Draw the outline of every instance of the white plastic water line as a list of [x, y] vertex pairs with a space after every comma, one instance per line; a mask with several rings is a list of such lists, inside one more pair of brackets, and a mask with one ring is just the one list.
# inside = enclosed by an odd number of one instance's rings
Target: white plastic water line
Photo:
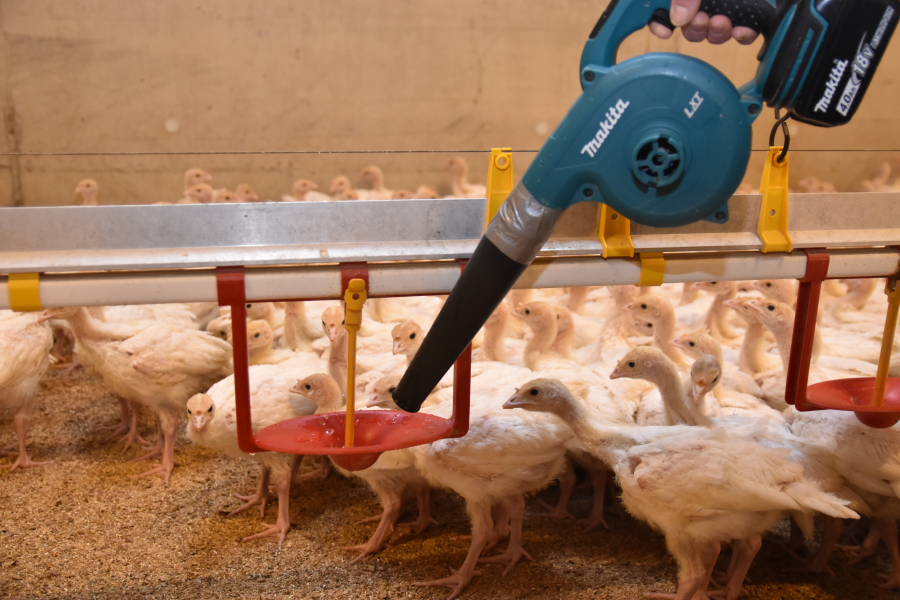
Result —
[[[41, 277], [39, 289], [43, 307], [53, 307], [217, 301], [216, 272], [211, 269], [191, 270], [74, 273], [64, 274], [46, 274]], [[787, 254], [764, 254], [752, 252], [733, 252], [671, 253], [665, 255], [665, 284], [701, 281], [803, 278], [806, 270], [806, 254], [800, 251]], [[605, 260], [596, 256], [540, 258], [528, 268], [516, 288], [536, 288], [638, 284], [640, 275], [640, 260], [624, 258]], [[341, 293], [341, 274], [339, 265], [247, 268], [246, 273], [247, 299], [251, 301], [289, 299], [338, 299]], [[418, 262], [371, 264], [369, 274], [371, 296], [376, 297], [449, 293], [459, 277], [461, 267], [457, 261], [423, 261]], [[830, 249], [829, 278], [885, 277], [896, 273], [900, 262], [900, 250], [894, 248]], [[0, 309], [9, 309], [7, 277], [0, 277]]]

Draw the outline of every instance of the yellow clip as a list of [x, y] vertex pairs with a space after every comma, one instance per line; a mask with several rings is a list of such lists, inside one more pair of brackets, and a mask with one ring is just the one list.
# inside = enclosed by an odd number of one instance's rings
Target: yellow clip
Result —
[[900, 308], [900, 286], [896, 277], [887, 278], [885, 292], [888, 297], [888, 309], [884, 329], [881, 349], [874, 386], [872, 406], [883, 406], [886, 387], [890, 366], [893, 346]]
[[23, 273], [21, 274], [10, 274], [8, 277], [8, 292], [11, 311], [19, 312], [39, 311], [43, 310], [39, 290], [40, 273]]
[[361, 324], [363, 306], [367, 298], [365, 283], [362, 279], [355, 278], [350, 280], [344, 295], [345, 307], [345, 328], [348, 332], [348, 366], [346, 396], [346, 416], [345, 447], [353, 447], [355, 440], [355, 381], [357, 334]]
[[778, 155], [782, 152], [782, 147], [770, 147], [764, 168], [760, 190], [762, 197], [757, 232], [762, 244], [762, 252], [790, 252], [792, 248], [792, 241], [788, 232], [788, 185], [789, 155], [785, 155], [783, 162], [778, 163]]
[[492, 148], [491, 153], [491, 158], [487, 181], [487, 190], [486, 194], [488, 203], [486, 227], [497, 213], [500, 207], [512, 191], [514, 186], [511, 148]]
[[630, 220], [619, 214], [605, 204], [601, 204], [599, 220], [599, 238], [603, 248], [602, 258], [621, 257], [634, 257], [634, 247], [630, 232]]
[[640, 277], [638, 286], [642, 287], [653, 286], [659, 286], [663, 284], [665, 269], [665, 262], [663, 253], [640, 253], [641, 267]]

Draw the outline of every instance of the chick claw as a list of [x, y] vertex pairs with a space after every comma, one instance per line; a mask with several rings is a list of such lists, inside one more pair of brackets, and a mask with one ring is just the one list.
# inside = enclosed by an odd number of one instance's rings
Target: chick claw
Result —
[[245, 502], [245, 504], [229, 512], [227, 516], [231, 517], [246, 511], [254, 507], [259, 506], [261, 516], [265, 515], [266, 509], [269, 503], [277, 498], [268, 489], [263, 492], [257, 492], [252, 495], [245, 496], [235, 494], [236, 498]]
[[53, 461], [33, 461], [27, 456], [21, 456], [21, 454], [12, 465], [3, 465], [2, 468], [7, 468], [13, 471], [19, 468], [32, 468], [52, 463]]
[[527, 558], [530, 562], [535, 562], [528, 552], [520, 545], [513, 547], [511, 544], [504, 553], [497, 555], [478, 559], [478, 562], [489, 563], [499, 563], [508, 565], [503, 572], [502, 576], [507, 575], [522, 558]]
[[350, 561], [348, 565], [354, 565], [361, 561], [368, 556], [390, 548], [392, 546], [388, 544], [376, 544], [370, 540], [364, 544], [351, 546], [344, 546], [339, 549], [343, 551], [360, 552], [360, 554]]
[[[162, 477], [167, 485], [169, 484], [170, 478], [175, 466], [169, 467], [162, 464], [159, 464], [145, 472], [135, 475], [129, 477], [133, 480], [149, 476], [158, 475]], [[134, 462], [133, 460], [128, 462]]]
[[429, 516], [424, 516], [420, 515], [416, 521], [401, 523], [397, 523], [396, 527], [408, 527], [414, 531], [414, 535], [418, 535], [424, 532], [432, 525], [437, 526], [441, 524]]
[[248, 536], [242, 539], [242, 542], [245, 542], [266, 537], [277, 537], [278, 539], [277, 545], [280, 549], [289, 530], [290, 530], [291, 524], [286, 524], [277, 522], [273, 525], [262, 524], [266, 529], [259, 533]]
[[567, 507], [557, 504], [555, 508], [538, 498], [538, 502], [549, 512], [533, 514], [534, 517], [546, 517], [566, 520], [570, 519], [574, 520], [576, 518], [568, 511]]
[[415, 582], [414, 585], [418, 587], [449, 587], [454, 590], [446, 600], [455, 600], [467, 586], [471, 583], [471, 579], [475, 576], [481, 575], [481, 572], [476, 570], [472, 572], [471, 576], [467, 577], [462, 576], [456, 569], [448, 566], [451, 576], [445, 578], [423, 582]]

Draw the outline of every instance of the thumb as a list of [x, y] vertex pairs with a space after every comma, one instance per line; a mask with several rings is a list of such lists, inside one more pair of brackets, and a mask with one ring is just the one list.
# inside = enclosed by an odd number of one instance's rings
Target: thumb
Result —
[[670, 19], [673, 25], [677, 27], [688, 25], [699, 10], [701, 0], [672, 0], [670, 12]]

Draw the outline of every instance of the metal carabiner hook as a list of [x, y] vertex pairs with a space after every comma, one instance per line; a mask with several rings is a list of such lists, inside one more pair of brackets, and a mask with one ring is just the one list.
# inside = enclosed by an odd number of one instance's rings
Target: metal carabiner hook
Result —
[[783, 149], [777, 159], [777, 163], [782, 163], [787, 155], [790, 145], [790, 133], [786, 122], [790, 117], [790, 113], [787, 113], [784, 117], [780, 117], [780, 109], [775, 108], [776, 121], [770, 133], [769, 142], [769, 147], [775, 146], [775, 135], [780, 124], [784, 138]]

